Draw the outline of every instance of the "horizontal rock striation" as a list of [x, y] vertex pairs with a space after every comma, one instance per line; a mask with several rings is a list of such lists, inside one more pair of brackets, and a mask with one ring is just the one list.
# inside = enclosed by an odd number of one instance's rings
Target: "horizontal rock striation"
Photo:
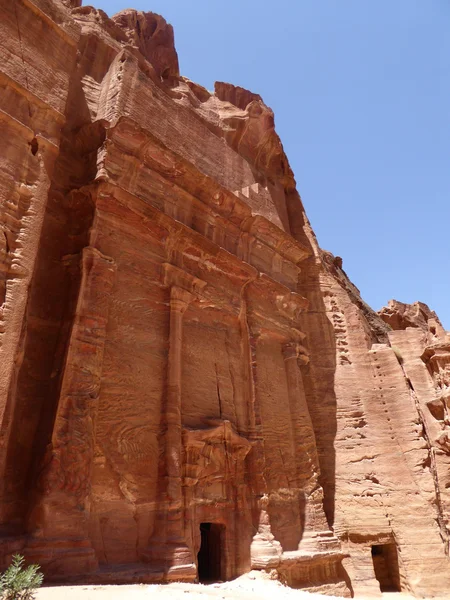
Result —
[[274, 114], [257, 94], [219, 81], [213, 93], [180, 75], [172, 28], [161, 16], [127, 9], [112, 18], [75, 0], [16, 0], [0, 5], [1, 60], [0, 124], [3, 142], [0, 163], [0, 561], [4, 567], [16, 551], [41, 564], [47, 580], [93, 582], [227, 580], [253, 569], [274, 569], [290, 586], [347, 596], [403, 589], [419, 596], [439, 594], [449, 586], [450, 336], [427, 306], [394, 302], [377, 314], [366, 305], [342, 269], [342, 260], [320, 249], [303, 210], [294, 177], [274, 126]]

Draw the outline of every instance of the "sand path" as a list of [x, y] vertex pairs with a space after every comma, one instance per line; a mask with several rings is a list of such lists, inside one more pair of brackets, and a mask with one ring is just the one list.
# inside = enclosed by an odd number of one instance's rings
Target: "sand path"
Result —
[[[216, 600], [331, 600], [341, 598], [319, 595], [292, 589], [284, 586], [277, 581], [257, 578], [253, 579], [247, 575], [230, 582], [209, 585], [174, 583], [166, 585], [131, 585], [115, 586], [111, 585], [99, 586], [90, 586], [84, 585], [78, 586], [42, 587], [36, 594], [36, 600], [170, 600]], [[411, 595], [400, 593], [393, 594], [383, 594], [383, 600], [413, 600]]]

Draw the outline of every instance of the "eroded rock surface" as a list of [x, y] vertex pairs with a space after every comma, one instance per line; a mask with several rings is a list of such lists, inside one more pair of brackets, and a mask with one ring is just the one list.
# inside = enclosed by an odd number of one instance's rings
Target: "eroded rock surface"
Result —
[[341, 260], [320, 249], [305, 215], [293, 175], [274, 126], [274, 114], [258, 95], [226, 83], [216, 83], [214, 93], [180, 76], [172, 29], [161, 16], [127, 9], [112, 18], [75, 0], [17, 0], [0, 6], [1, 62], [0, 124], [3, 142], [0, 158], [0, 556], [3, 566], [17, 550], [42, 565], [47, 580], [106, 582], [230, 579], [253, 569], [275, 570], [290, 586], [347, 596], [393, 588], [431, 596], [449, 586], [450, 340], [436, 316], [423, 304], [409, 306], [393, 302], [377, 316], [364, 302], [344, 272]]

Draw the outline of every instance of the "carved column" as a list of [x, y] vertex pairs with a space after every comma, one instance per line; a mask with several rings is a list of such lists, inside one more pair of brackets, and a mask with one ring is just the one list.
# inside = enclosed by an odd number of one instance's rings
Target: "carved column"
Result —
[[242, 294], [240, 319], [244, 376], [246, 383], [246, 404], [248, 408], [247, 436], [253, 447], [248, 457], [248, 467], [251, 493], [254, 504], [253, 508], [253, 526], [256, 531], [252, 540], [250, 554], [251, 568], [267, 568], [277, 566], [280, 560], [281, 552], [281, 546], [275, 539], [272, 533], [267, 508], [268, 503], [267, 488], [265, 477], [265, 456], [261, 417], [257, 393], [257, 359], [256, 355], [259, 333], [253, 332], [249, 326], [247, 304], [244, 287]]
[[282, 347], [285, 364], [294, 446], [294, 451], [297, 468], [297, 476], [298, 484], [305, 494], [303, 535], [299, 548], [307, 550], [321, 550], [321, 538], [332, 536], [327, 523], [323, 507], [323, 491], [318, 482], [320, 472], [314, 432], [308, 407], [301, 373], [299, 367], [299, 363], [307, 364], [308, 358], [305, 348], [296, 342], [289, 342]]
[[281, 544], [277, 541], [272, 533], [268, 509], [269, 499], [266, 493], [259, 499], [259, 519], [257, 532], [253, 537], [251, 545], [251, 565], [252, 569], [262, 569], [275, 568], [279, 565], [282, 554], [282, 549]]
[[169, 575], [180, 576], [182, 570], [185, 577], [192, 571], [195, 577], [195, 565], [191, 550], [187, 547], [183, 520], [184, 506], [182, 486], [183, 469], [182, 442], [182, 354], [183, 316], [190, 303], [206, 283], [166, 262], [163, 266], [163, 283], [170, 291], [169, 344], [167, 371], [166, 400], [163, 421], [165, 427], [164, 452], [167, 482], [165, 494], [164, 510], [159, 515], [151, 545], [144, 557], [151, 562], [164, 562]]
[[76, 309], [68, 347], [52, 438], [38, 483], [39, 495], [30, 514], [29, 528], [33, 536], [28, 546], [27, 554], [33, 556], [43, 564], [48, 561], [56, 569], [73, 567], [74, 572], [91, 570], [97, 568], [97, 560], [88, 538], [90, 480], [95, 440], [95, 424], [100, 387], [110, 294], [114, 282], [116, 267], [113, 260], [92, 247], [86, 247], [81, 254], [81, 280]]
[[182, 427], [181, 412], [182, 358], [182, 338], [183, 316], [193, 298], [193, 294], [180, 287], [172, 286], [170, 290], [170, 326], [167, 377], [167, 393], [165, 417], [166, 423], [165, 453], [167, 474], [167, 495], [172, 506], [181, 504], [182, 452], [182, 444], [181, 433]]
[[251, 464], [250, 472], [253, 492], [257, 495], [262, 496], [266, 490], [266, 484], [264, 478], [264, 455], [260, 413], [257, 400], [256, 383], [256, 352], [257, 334], [253, 335], [249, 327], [247, 309], [247, 303], [245, 295], [246, 283], [241, 292], [241, 307], [239, 316], [245, 387], [245, 403], [247, 407], [247, 437], [252, 442], [253, 449], [249, 456]]

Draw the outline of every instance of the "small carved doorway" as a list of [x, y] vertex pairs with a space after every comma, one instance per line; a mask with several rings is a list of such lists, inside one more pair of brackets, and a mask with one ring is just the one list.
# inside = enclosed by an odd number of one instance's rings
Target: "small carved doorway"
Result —
[[223, 550], [225, 527], [215, 523], [200, 523], [201, 542], [200, 549], [198, 553], [198, 577], [200, 582], [215, 582], [223, 580], [223, 574], [224, 570], [222, 565], [223, 561]]
[[397, 549], [395, 543], [387, 543], [389, 544], [374, 545], [371, 550], [373, 563], [374, 567], [375, 575], [379, 583], [381, 592], [398, 592], [401, 590], [400, 585], [400, 579], [398, 562]]

